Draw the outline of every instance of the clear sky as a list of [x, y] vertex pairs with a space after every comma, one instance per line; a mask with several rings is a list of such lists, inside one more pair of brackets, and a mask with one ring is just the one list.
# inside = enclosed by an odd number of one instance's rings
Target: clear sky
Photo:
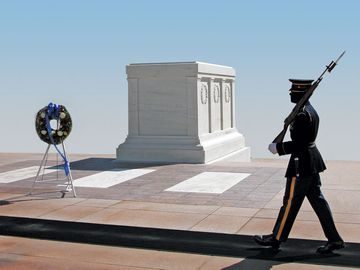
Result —
[[125, 67], [128, 63], [151, 62], [200, 61], [234, 67], [236, 71], [236, 124], [239, 131], [244, 134], [247, 145], [251, 147], [253, 158], [275, 157], [267, 151], [267, 146], [282, 128], [283, 121], [294, 106], [289, 102], [288, 90], [290, 86], [289, 78], [316, 79], [330, 62], [346, 49], [346, 54], [331, 74], [327, 74], [311, 99], [321, 118], [320, 128], [317, 144], [325, 159], [338, 160], [360, 160], [359, 124], [360, 112], [359, 106], [360, 98], [359, 83], [360, 69], [360, 1], [354, 0], [305, 0], [301, 1], [277, 0], [224, 0], [220, 1], [186, 0], [127, 0], [0, 0], [0, 113], [1, 129], [0, 152], [44, 152], [46, 145], [37, 138], [34, 126], [35, 113], [50, 102], [65, 105], [70, 112], [74, 123], [73, 131], [66, 142], [69, 153], [114, 153], [119, 143], [123, 142], [127, 134], [127, 85]]

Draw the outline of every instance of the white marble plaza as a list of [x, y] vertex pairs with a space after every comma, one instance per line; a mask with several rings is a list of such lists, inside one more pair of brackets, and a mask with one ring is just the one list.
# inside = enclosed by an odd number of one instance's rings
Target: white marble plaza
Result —
[[[9, 171], [0, 173], [0, 183], [10, 183], [18, 181], [29, 178], [35, 178], [39, 169], [39, 166], [30, 166], [32, 167], [28, 167]], [[41, 171], [42, 176], [43, 175], [58, 171], [55, 169], [46, 169], [43, 171]]]
[[238, 132], [235, 126], [235, 70], [230, 67], [198, 62], [177, 62], [171, 63], [130, 64], [126, 68], [128, 84], [129, 104], [129, 133], [124, 143], [120, 144], [117, 150], [117, 160], [128, 162], [192, 163], [206, 163], [226, 157], [238, 161], [250, 161], [250, 149], [245, 144], [244, 136]]
[[166, 189], [166, 191], [183, 192], [206, 193], [221, 194], [249, 176], [251, 174], [243, 173], [238, 173], [216, 172], [203, 172], [178, 184]]
[[101, 172], [88, 176], [77, 179], [73, 182], [75, 187], [82, 187], [103, 188], [107, 188], [127, 181], [154, 171], [155, 170], [149, 169], [113, 169], [115, 170]]

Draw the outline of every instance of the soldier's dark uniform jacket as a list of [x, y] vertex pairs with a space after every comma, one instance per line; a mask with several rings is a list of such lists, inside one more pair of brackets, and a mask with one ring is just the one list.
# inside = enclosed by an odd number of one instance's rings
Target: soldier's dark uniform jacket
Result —
[[291, 155], [285, 177], [291, 177], [295, 176], [295, 167], [294, 158], [299, 157], [299, 173], [301, 177], [308, 176], [324, 171], [326, 167], [321, 155], [316, 146], [315, 141], [317, 136], [319, 124], [319, 116], [309, 102], [308, 102], [297, 115], [290, 127], [290, 134], [292, 141], [289, 141], [277, 144], [277, 150], [279, 155], [291, 154]]

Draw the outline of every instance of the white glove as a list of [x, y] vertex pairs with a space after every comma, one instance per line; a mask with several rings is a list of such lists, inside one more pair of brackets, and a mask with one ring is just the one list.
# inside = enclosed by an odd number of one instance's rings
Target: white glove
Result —
[[270, 145], [269, 143], [268, 150], [273, 154], [277, 154], [278, 152], [277, 153], [277, 148], [276, 147], [277, 143], [271, 143]]

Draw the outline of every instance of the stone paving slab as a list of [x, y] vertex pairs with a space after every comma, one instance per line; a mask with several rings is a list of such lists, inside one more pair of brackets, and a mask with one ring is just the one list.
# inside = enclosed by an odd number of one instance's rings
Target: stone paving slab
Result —
[[[66, 269], [127, 269], [131, 270], [142, 269], [199, 269], [212, 256], [198, 255], [192, 255], [181, 253], [125, 248], [93, 245], [39, 240], [22, 238], [1, 236], [0, 239], [1, 248], [0, 263], [0, 269]], [[36, 250], [33, 249], [36, 245]], [[238, 262], [238, 259], [233, 262]]]
[[[253, 269], [249, 266], [259, 267], [263, 266], [271, 268], [280, 265], [297, 262], [309, 265], [318, 265], [319, 268], [337, 266], [339, 270], [343, 267], [360, 267], [358, 256], [360, 249], [360, 245], [356, 243], [347, 243], [347, 248], [333, 254], [324, 255], [316, 254], [315, 249], [323, 242], [314, 240], [289, 239], [287, 245], [278, 250], [255, 247], [251, 236], [216, 233], [210, 233], [134, 227], [106, 225], [100, 224], [78, 223], [60, 221], [7, 217], [0, 217], [1, 227], [6, 235], [21, 236], [31, 238], [50, 239], [62, 242], [94, 244], [100, 245], [105, 251], [108, 246], [140, 248], [132, 251], [131, 257], [122, 259], [121, 263], [127, 265], [128, 261], [131, 265], [140, 266], [129, 259], [141, 254], [142, 248], [155, 251], [161, 250], [183, 252], [189, 255], [188, 259], [192, 260], [192, 254], [232, 257], [242, 259], [237, 263], [230, 265], [231, 269]], [[178, 265], [162, 265], [161, 269], [203, 269], [192, 262], [182, 263]], [[86, 262], [97, 260], [96, 254], [89, 254], [81, 254], [79, 261], [87, 256], [91, 256]], [[154, 266], [153, 262], [146, 262], [147, 258], [138, 257], [140, 265]], [[112, 263], [118, 264], [117, 260], [109, 257]], [[67, 254], [63, 252], [59, 255], [65, 258]], [[46, 258], [47, 253], [39, 255]], [[102, 262], [102, 257], [96, 263]], [[247, 264], [251, 261], [257, 264]], [[154, 267], [157, 269], [158, 261]], [[269, 269], [267, 268], [254, 268], [258, 269]], [[36, 253], [38, 247], [34, 249]], [[173, 256], [168, 253], [169, 257]]]
[[[2, 236], [0, 239], [0, 269], [5, 270], [51, 269], [56, 270], [74, 269], [79, 270], [134, 270], [185, 269], [216, 270], [223, 269], [227, 270], [246, 269], [266, 270], [270, 269], [281, 270], [285, 269], [316, 270], [322, 269], [327, 270], [333, 270], [344, 269], [353, 270], [358, 268], [349, 267], [343, 268], [337, 266], [276, 261], [251, 258], [239, 258], [201, 255], [159, 251], [115, 247], [95, 246], [73, 243], [67, 243], [12, 237], [6, 237]], [[35, 245], [38, 249], [34, 250]]]
[[[88, 188], [76, 187], [78, 198], [67, 197], [61, 200], [57, 193], [40, 193], [57, 189], [55, 184], [39, 184], [39, 196], [25, 196], [34, 179], [26, 179], [10, 183], [0, 184], [0, 199], [9, 201], [10, 204], [0, 206], [0, 214], [5, 215], [99, 222], [124, 225], [153, 226], [193, 230], [216, 231], [250, 234], [270, 232], [282, 200], [285, 180], [283, 176], [287, 160], [259, 160], [248, 163], [226, 163], [222, 162], [209, 165], [177, 164], [163, 166], [147, 164], [145, 167], [154, 171], [109, 188]], [[337, 224], [346, 240], [359, 241], [360, 233], [356, 227], [360, 220], [360, 214], [358, 206], [360, 202], [360, 191], [355, 188], [347, 189], [334, 179], [346, 179], [345, 183], [346, 187], [360, 187], [357, 178], [360, 174], [360, 162], [333, 162], [328, 163], [328, 170], [322, 175], [324, 192], [331, 206]], [[220, 194], [181, 192], [171, 192], [166, 189], [203, 172], [216, 172], [247, 173], [252, 174], [231, 188]], [[104, 170], [109, 170], [123, 166], [107, 156], [94, 157], [80, 155], [75, 156], [71, 165], [74, 179], [98, 173]], [[0, 172], [38, 165], [42, 155], [0, 154]], [[297, 219], [300, 223], [307, 222], [308, 226], [317, 228], [317, 218], [306, 200]], [[322, 233], [317, 230], [305, 230], [296, 224], [290, 236], [314, 239], [323, 239]], [[56, 158], [54, 155], [49, 161], [49, 165], [56, 165]], [[139, 164], [135, 166], [126, 164], [130, 168], [142, 168]], [[245, 217], [238, 220], [236, 216]], [[120, 208], [117, 211], [110, 208]]]
[[[71, 166], [74, 179], [117, 168], [147, 168], [155, 171], [108, 188], [91, 188], [77, 187], [77, 199], [70, 196], [61, 199], [59, 193], [52, 192], [59, 189], [56, 183], [42, 184], [36, 187], [37, 196], [25, 196], [34, 180], [30, 178], [14, 182], [0, 184], [0, 215], [39, 218], [46, 218], [62, 220], [161, 228], [249, 235], [270, 233], [282, 201], [285, 182], [284, 174], [287, 162], [283, 159], [271, 160], [254, 160], [250, 163], [242, 163], [220, 162], [209, 165], [177, 164], [168, 165], [148, 164], [119, 164], [109, 155], [96, 156], [84, 155], [73, 155]], [[336, 224], [345, 241], [360, 243], [360, 195], [360, 162], [350, 161], [327, 161], [328, 170], [321, 174], [324, 193], [333, 211]], [[252, 175], [220, 194], [205, 194], [186, 192], [171, 192], [166, 189], [203, 172], [215, 172], [248, 173]], [[291, 238], [321, 240], [325, 240], [319, 223], [308, 202], [305, 200], [290, 236]], [[43, 157], [39, 154], [0, 154], [0, 173], [12, 170], [38, 165]], [[58, 165], [54, 154], [48, 162], [52, 166]], [[303, 268], [295, 263], [297, 269], [312, 269], [309, 265]], [[284, 269], [285, 265], [275, 265], [276, 269]], [[210, 259], [202, 264], [209, 266]], [[327, 265], [325, 269], [336, 269]], [[215, 257], [214, 266], [218, 262]], [[220, 265], [224, 262], [220, 258]], [[251, 262], [246, 258], [246, 263]], [[54, 173], [49, 175], [54, 177]]]
[[[342, 269], [338, 266], [297, 263], [296, 262], [288, 263], [278, 261], [264, 260], [252, 258], [239, 258], [201, 255], [170, 252], [116, 247], [49, 241], [14, 237], [0, 236], [0, 269], [5, 270], [51, 269], [56, 270], [74, 269], [81, 270], [126, 270], [185, 269], [214, 270], [224, 269], [226, 270], [247, 269], [265, 270], [272, 269], [276, 269], [280, 270], [284, 269], [317, 270], [321, 269], [328, 270], [333, 270]], [[343, 269], [354, 270], [359, 268], [347, 267]], [[37, 246], [35, 251], [33, 246]]]

